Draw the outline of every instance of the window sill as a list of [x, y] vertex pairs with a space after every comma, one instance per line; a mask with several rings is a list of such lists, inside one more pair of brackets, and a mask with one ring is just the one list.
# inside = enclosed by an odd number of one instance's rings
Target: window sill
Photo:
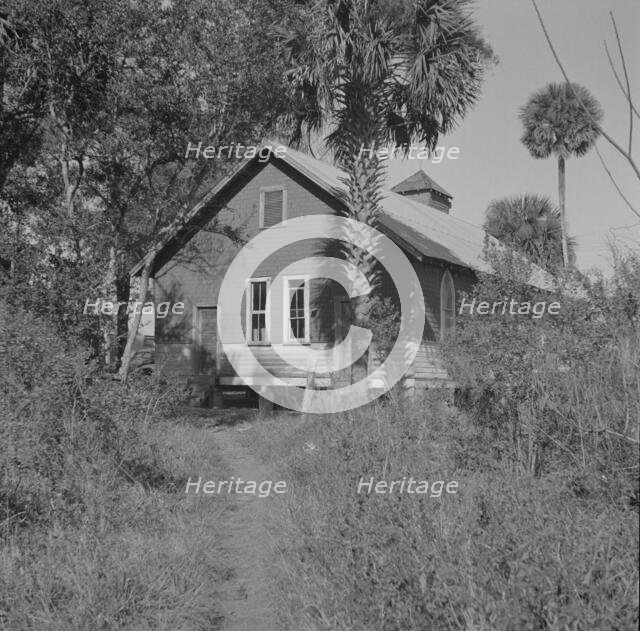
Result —
[[283, 228], [284, 226], [280, 224], [283, 222], [279, 222], [281, 223], [275, 224], [272, 226], [261, 226], [260, 225], [259, 230], [267, 230], [273, 228]]

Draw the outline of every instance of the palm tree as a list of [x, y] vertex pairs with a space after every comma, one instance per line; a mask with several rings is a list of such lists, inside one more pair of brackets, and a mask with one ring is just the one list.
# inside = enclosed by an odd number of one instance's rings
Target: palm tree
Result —
[[338, 165], [348, 174], [348, 207], [353, 218], [374, 225], [379, 211], [379, 192], [384, 176], [382, 164], [374, 152], [360, 152], [362, 144], [368, 149], [390, 144], [408, 149], [411, 142], [419, 142], [432, 149], [436, 146], [439, 134], [448, 133], [478, 99], [485, 68], [492, 57], [491, 50], [481, 37], [471, 15], [472, 0], [312, 0], [303, 4], [284, 40], [292, 92], [293, 143], [300, 141], [304, 129], [313, 132], [331, 129], [326, 139]]
[[[487, 232], [501, 241], [526, 255], [531, 261], [551, 271], [556, 270], [563, 266], [562, 230], [560, 210], [547, 197], [533, 194], [524, 195], [498, 199], [491, 202], [487, 208], [484, 228]], [[575, 239], [567, 237], [569, 260], [572, 264], [575, 259]]]
[[[384, 165], [374, 150], [390, 145], [408, 150], [413, 142], [434, 150], [440, 134], [448, 133], [478, 99], [485, 69], [493, 58], [491, 50], [481, 37], [472, 17], [472, 0], [311, 0], [296, 3], [299, 12], [283, 38], [291, 90], [293, 142], [300, 141], [304, 133], [329, 132], [325, 139], [337, 163], [346, 173], [347, 194], [344, 199], [349, 217], [375, 227], [381, 209], [381, 190], [384, 179]], [[362, 270], [375, 292], [379, 280], [374, 254], [348, 245], [344, 253], [347, 259]], [[353, 312], [355, 321], [365, 325], [372, 298], [367, 297], [356, 302]]]
[[566, 268], [570, 264], [567, 237], [565, 203], [565, 160], [572, 155], [581, 156], [587, 153], [594, 144], [600, 133], [600, 126], [603, 116], [600, 104], [586, 88], [578, 84], [565, 82], [558, 84], [553, 82], [532, 95], [527, 103], [520, 111], [520, 118], [524, 126], [524, 132], [521, 140], [534, 158], [547, 158], [552, 154], [558, 158], [558, 175], [563, 264]]
[[[434, 150], [440, 134], [449, 132], [479, 97], [484, 71], [493, 58], [491, 50], [481, 37], [471, 15], [472, 0], [310, 0], [294, 4], [298, 9], [283, 37], [292, 103], [290, 118], [294, 130], [292, 144], [300, 141], [305, 133], [323, 133], [338, 166], [345, 170], [347, 190], [344, 201], [351, 218], [375, 227], [381, 208], [381, 189], [384, 179], [384, 164], [374, 150], [390, 145], [408, 150], [413, 142]], [[346, 257], [361, 268], [376, 289], [375, 260], [372, 255], [357, 248], [347, 248]], [[365, 300], [356, 309], [355, 317], [364, 321], [367, 305]]]

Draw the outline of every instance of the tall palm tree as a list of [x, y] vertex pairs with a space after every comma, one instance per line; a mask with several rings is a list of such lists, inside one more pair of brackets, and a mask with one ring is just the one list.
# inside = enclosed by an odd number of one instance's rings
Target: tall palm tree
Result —
[[[347, 192], [344, 201], [350, 217], [374, 227], [381, 210], [381, 190], [384, 180], [384, 165], [374, 150], [390, 145], [408, 150], [413, 142], [434, 150], [440, 134], [448, 133], [478, 99], [485, 69], [493, 58], [491, 50], [481, 37], [472, 17], [472, 0], [304, 0], [295, 4], [298, 10], [288, 31], [284, 33], [284, 47], [291, 89], [293, 141], [300, 140], [304, 132], [329, 132], [325, 139], [337, 163], [346, 173]], [[344, 255], [366, 275], [375, 293], [379, 278], [374, 254], [348, 245]], [[354, 320], [365, 326], [372, 299], [368, 296], [354, 303]], [[356, 372], [367, 373], [365, 359]]]
[[[294, 131], [292, 142], [300, 141], [305, 131], [323, 134], [338, 166], [345, 170], [347, 190], [344, 201], [351, 218], [375, 227], [381, 208], [381, 190], [384, 180], [384, 164], [374, 150], [390, 145], [408, 150], [412, 143], [434, 149], [440, 134], [448, 133], [478, 99], [485, 69], [493, 59], [491, 50], [481, 37], [472, 17], [472, 0], [310, 0], [295, 3], [290, 24], [282, 35], [291, 90], [291, 119]], [[347, 246], [346, 258], [364, 272], [376, 291], [376, 262], [372, 254]], [[369, 305], [367, 297], [355, 304], [354, 320], [364, 322]]]
[[551, 83], [532, 95], [527, 103], [520, 111], [520, 118], [524, 126], [524, 132], [521, 140], [534, 158], [547, 158], [553, 154], [558, 158], [558, 179], [563, 261], [565, 268], [570, 265], [567, 237], [565, 201], [565, 160], [572, 155], [580, 157], [589, 151], [599, 136], [603, 113], [599, 103], [586, 88], [578, 84], [565, 82], [566, 83]]
[[[532, 194], [497, 199], [491, 202], [487, 208], [484, 228], [487, 232], [501, 241], [526, 255], [531, 261], [551, 271], [556, 270], [563, 266], [562, 233], [560, 210], [546, 196]], [[575, 259], [575, 240], [568, 236], [567, 241], [569, 260], [572, 264]]]

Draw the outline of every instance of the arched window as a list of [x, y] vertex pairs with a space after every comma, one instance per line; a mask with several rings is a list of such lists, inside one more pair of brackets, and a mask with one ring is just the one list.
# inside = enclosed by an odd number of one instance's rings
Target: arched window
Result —
[[455, 330], [455, 286], [450, 272], [446, 270], [442, 278], [440, 292], [440, 333], [441, 339]]

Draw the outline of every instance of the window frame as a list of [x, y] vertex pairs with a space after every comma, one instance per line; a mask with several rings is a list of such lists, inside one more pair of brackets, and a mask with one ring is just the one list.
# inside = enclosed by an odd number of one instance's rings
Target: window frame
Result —
[[[283, 277], [283, 344], [310, 344], [310, 296], [309, 287], [310, 275], [297, 274], [299, 275], [291, 275]], [[305, 334], [304, 339], [293, 337], [290, 324], [290, 282], [293, 281], [302, 281], [299, 286], [304, 287], [304, 314]]]
[[[245, 318], [246, 330], [245, 337], [248, 345], [265, 346], [271, 344], [269, 337], [270, 325], [271, 277], [256, 277], [246, 279], [245, 298]], [[253, 311], [252, 299], [253, 293], [252, 288], [253, 284], [263, 282], [266, 284], [266, 291], [264, 315], [265, 315], [265, 328], [266, 340], [252, 340], [252, 316], [255, 314], [262, 314], [262, 310]]]
[[440, 287], [440, 341], [444, 340], [446, 334], [445, 327], [445, 292], [450, 290], [452, 294], [451, 325], [451, 334], [455, 334], [456, 324], [456, 289], [454, 280], [452, 275], [448, 269], [446, 269], [442, 277]]
[[273, 186], [267, 186], [259, 188], [259, 229], [267, 229], [273, 226], [264, 226], [264, 213], [265, 193], [270, 192], [282, 191], [282, 222], [286, 221], [288, 217], [287, 206], [287, 189], [281, 185], [277, 185]]

